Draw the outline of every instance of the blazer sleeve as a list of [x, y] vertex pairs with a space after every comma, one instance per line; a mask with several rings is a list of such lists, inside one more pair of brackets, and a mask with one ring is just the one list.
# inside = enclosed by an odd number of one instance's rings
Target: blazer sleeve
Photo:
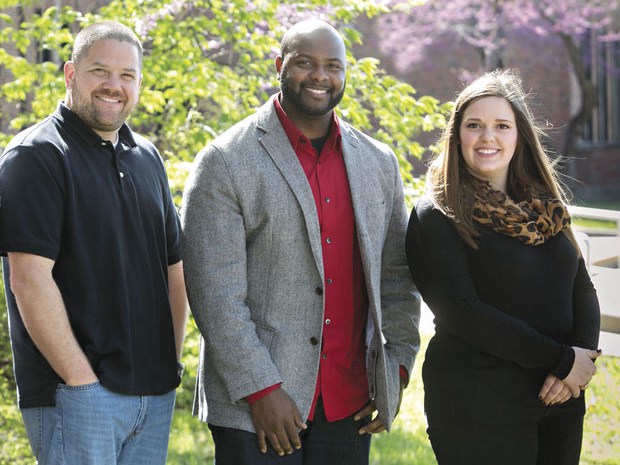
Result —
[[387, 229], [382, 256], [381, 285], [382, 331], [386, 339], [386, 349], [395, 360], [411, 374], [412, 367], [420, 346], [419, 326], [421, 298], [408, 271], [406, 257], [404, 253], [405, 239], [407, 224], [407, 212], [405, 207], [403, 186], [395, 156], [394, 158], [394, 170], [392, 209]]
[[549, 337], [543, 335], [521, 320], [506, 314], [479, 299], [469, 268], [467, 247], [448, 218], [424, 201], [416, 207], [410, 219], [407, 236], [407, 257], [410, 268], [424, 299], [434, 314], [437, 327], [451, 334], [467, 344], [496, 357], [512, 362], [529, 369], [545, 369], [562, 379], [568, 375], [574, 359], [574, 353], [570, 346], [561, 344]]
[[205, 350], [218, 373], [210, 376], [218, 376], [224, 385], [232, 402], [236, 402], [271, 385], [281, 383], [282, 379], [265, 346], [259, 338], [247, 304], [246, 241], [243, 217], [230, 169], [221, 153], [216, 147], [209, 146], [196, 158], [194, 174], [189, 179], [185, 190], [183, 212], [183, 244], [182, 251], [187, 290], [191, 309], [198, 327], [204, 338]]

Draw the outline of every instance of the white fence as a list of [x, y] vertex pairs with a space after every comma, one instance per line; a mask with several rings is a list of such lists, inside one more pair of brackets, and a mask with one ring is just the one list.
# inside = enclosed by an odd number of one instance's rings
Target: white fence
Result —
[[604, 220], [616, 223], [614, 228], [603, 228], [575, 227], [590, 273], [593, 282], [596, 287], [601, 307], [601, 331], [620, 335], [620, 212], [609, 210], [570, 206], [569, 210], [572, 216], [576, 218]]

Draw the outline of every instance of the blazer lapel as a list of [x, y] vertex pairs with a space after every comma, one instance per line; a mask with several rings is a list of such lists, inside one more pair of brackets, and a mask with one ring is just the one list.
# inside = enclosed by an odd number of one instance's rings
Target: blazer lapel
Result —
[[362, 252], [366, 249], [366, 243], [362, 244], [362, 241], [367, 241], [368, 234], [366, 232], [366, 214], [365, 210], [367, 202], [366, 169], [363, 165], [363, 154], [359, 153], [359, 142], [357, 138], [350, 130], [346, 124], [341, 121], [342, 143], [343, 154], [351, 195], [359, 241]]
[[299, 204], [304, 216], [311, 247], [321, 275], [323, 275], [323, 267], [321, 245], [321, 236], [315, 202], [310, 185], [286, 134], [283, 129], [276, 114], [272, 98], [261, 108], [258, 123], [258, 128], [265, 133], [259, 136], [259, 141], [275, 164], [293, 192]]

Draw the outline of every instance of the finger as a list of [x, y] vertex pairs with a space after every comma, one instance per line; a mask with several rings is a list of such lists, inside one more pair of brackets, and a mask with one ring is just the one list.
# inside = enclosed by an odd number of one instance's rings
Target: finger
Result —
[[269, 442], [276, 453], [280, 456], [281, 456], [285, 455], [283, 447], [280, 444], [279, 438], [277, 434], [274, 432], [272, 432], [267, 435]]
[[[289, 438], [289, 431], [284, 427], [277, 433], [278, 440], [282, 450], [287, 454], [291, 454], [293, 451], [293, 447]], [[296, 431], [293, 432], [293, 437], [298, 437]], [[282, 453], [278, 455], [283, 455]]]
[[262, 430], [257, 430], [256, 433], [258, 440], [258, 447], [261, 453], [265, 454], [267, 451], [267, 447], [265, 435], [264, 431], [261, 429]]
[[372, 414], [376, 409], [375, 404], [372, 401], [368, 404], [361, 410], [355, 414], [354, 419], [356, 421], [358, 421], [367, 416]]
[[363, 426], [358, 430], [358, 434], [362, 435], [365, 434], [375, 434], [384, 431], [386, 429], [381, 420], [377, 418]]
[[294, 417], [295, 426], [300, 429], [304, 429], [303, 430], [307, 429], [307, 424], [303, 421], [299, 412], [297, 411], [296, 410]]
[[542, 401], [543, 400], [547, 397], [552, 388], [554, 384], [554, 379], [551, 377], [547, 377], [544, 382], [542, 387], [539, 393], [539, 397]]
[[298, 432], [298, 428], [296, 422], [286, 426], [287, 437], [293, 448], [297, 450], [301, 449], [301, 439]]

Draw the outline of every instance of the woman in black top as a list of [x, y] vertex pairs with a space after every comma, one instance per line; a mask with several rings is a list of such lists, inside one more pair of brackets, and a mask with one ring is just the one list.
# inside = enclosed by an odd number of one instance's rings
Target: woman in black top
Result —
[[461, 91], [441, 142], [441, 151], [428, 170], [427, 192], [410, 217], [407, 239], [407, 255], [411, 273], [435, 317], [436, 333], [429, 343], [423, 368], [428, 433], [439, 464], [496, 465], [575, 465], [579, 463], [585, 407], [583, 392], [594, 373], [600, 323], [598, 300], [570, 226], [570, 222], [556, 174], [540, 142], [540, 131], [529, 112], [519, 79], [510, 71], [498, 71], [484, 75]]

